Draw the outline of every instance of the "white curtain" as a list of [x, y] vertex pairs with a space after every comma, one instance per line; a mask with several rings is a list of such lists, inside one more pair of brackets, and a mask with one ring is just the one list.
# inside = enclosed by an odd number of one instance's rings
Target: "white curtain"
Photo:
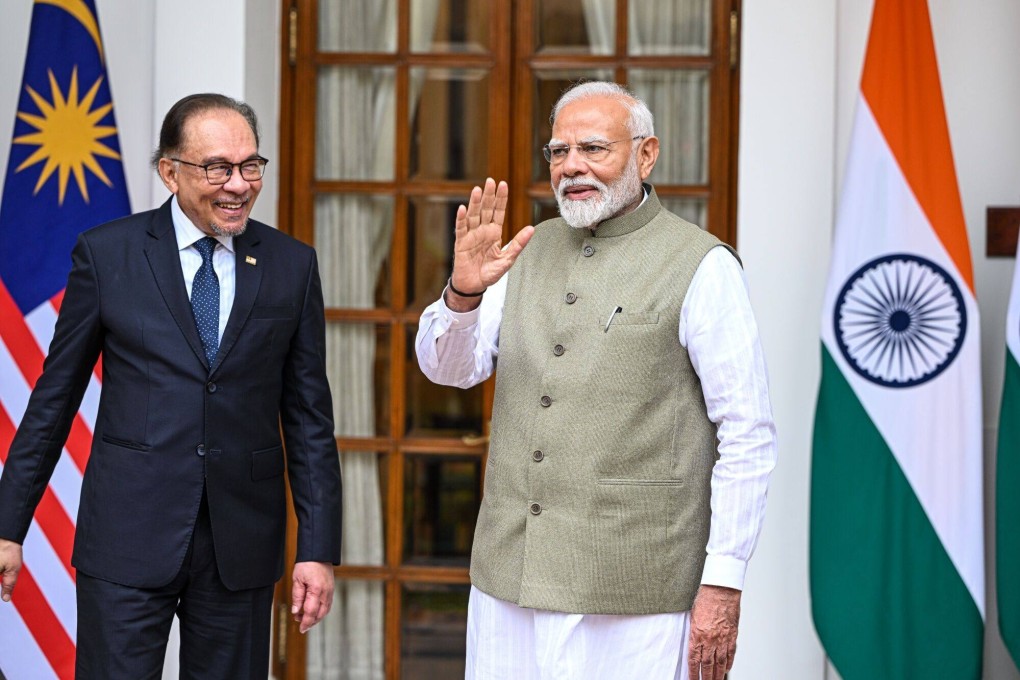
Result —
[[[316, 176], [321, 179], [388, 180], [393, 178], [395, 143], [395, 74], [392, 69], [374, 68], [323, 67], [318, 76], [316, 124]], [[359, 195], [322, 195], [315, 200], [315, 240], [322, 271], [324, 297], [327, 307], [368, 308], [375, 306], [375, 290], [392, 241], [393, 199]], [[384, 676], [384, 585], [383, 581], [337, 579], [335, 603], [329, 615], [307, 635], [307, 677], [311, 680], [381, 680]], [[329, 324], [326, 329], [327, 370], [334, 398], [334, 415], [337, 436], [371, 437], [376, 435], [375, 381], [376, 327], [371, 323]], [[384, 565], [384, 508], [379, 475], [379, 457], [375, 452], [348, 452], [341, 454], [344, 486], [343, 563], [354, 565]], [[377, 51], [392, 47], [396, 23], [397, 0], [375, 0], [371, 2], [324, 2], [320, 3], [320, 48], [349, 51]], [[432, 36], [439, 0], [415, 0], [413, 30]], [[410, 101], [413, 109], [420, 91], [420, 83], [413, 84]]]

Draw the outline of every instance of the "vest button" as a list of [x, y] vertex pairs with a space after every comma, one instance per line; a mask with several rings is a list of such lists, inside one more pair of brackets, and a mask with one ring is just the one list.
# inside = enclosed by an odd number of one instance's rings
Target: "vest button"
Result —
[[196, 454], [200, 457], [204, 457], [206, 453], [206, 449], [204, 445], [205, 444], [201, 444], [196, 447]]
[[560, 344], [556, 344], [553, 349], [554, 355], [559, 356], [564, 355], [565, 348]]
[[540, 400], [541, 405], [544, 407], [548, 407], [552, 404], [552, 399], [548, 396], [542, 396]]
[[568, 292], [565, 296], [565, 300], [567, 304], [573, 304], [577, 298], [576, 294], [572, 292]]
[[586, 257], [591, 257], [595, 251], [594, 247], [590, 245], [586, 245], [583, 249], [583, 255]]
[[207, 392], [211, 394], [216, 392], [217, 388], [217, 385], [213, 382], [209, 382], [206, 386]]
[[529, 509], [532, 515], [539, 515], [542, 511], [542, 506], [538, 503], [531, 503]]
[[540, 450], [535, 450], [532, 455], [533, 461], [537, 462], [541, 462], [544, 458], [544, 453]]

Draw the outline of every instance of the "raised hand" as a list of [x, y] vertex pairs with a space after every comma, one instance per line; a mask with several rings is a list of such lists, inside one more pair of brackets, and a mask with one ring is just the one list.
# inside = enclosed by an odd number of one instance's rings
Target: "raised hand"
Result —
[[504, 248], [501, 243], [508, 193], [507, 183], [501, 181], [498, 185], [489, 177], [482, 188], [476, 186], [472, 191], [467, 207], [460, 205], [457, 212], [455, 230], [454, 263], [452, 277], [453, 287], [462, 292], [469, 293], [481, 292], [501, 278], [510, 268], [533, 234], [534, 228], [526, 225]]

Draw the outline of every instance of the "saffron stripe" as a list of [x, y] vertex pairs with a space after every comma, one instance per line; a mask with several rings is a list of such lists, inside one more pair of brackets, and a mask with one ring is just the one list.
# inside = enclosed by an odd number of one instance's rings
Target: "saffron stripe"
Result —
[[974, 287], [972, 264], [945, 113], [934, 43], [926, 0], [894, 0], [875, 2], [870, 35], [861, 82], [861, 91], [871, 108], [887, 142], [928, 219], [973, 295]]

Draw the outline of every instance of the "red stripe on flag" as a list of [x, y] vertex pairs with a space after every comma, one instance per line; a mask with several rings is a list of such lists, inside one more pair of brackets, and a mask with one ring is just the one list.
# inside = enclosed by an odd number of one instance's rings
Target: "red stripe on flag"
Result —
[[[23, 316], [0, 280], [0, 315], [5, 321], [0, 327], [0, 338], [6, 346], [29, 386], [33, 388], [42, 372], [43, 354], [24, 320]], [[91, 431], [82, 419], [80, 414], [76, 414], [66, 444], [66, 448], [79, 470], [83, 474], [91, 447]]]
[[1, 279], [0, 282], [0, 319], [5, 320], [0, 325], [0, 338], [6, 346], [18, 365], [30, 386], [34, 386], [36, 380], [42, 371], [44, 356], [31, 332], [24, 321], [24, 316], [11, 297]]
[[[51, 489], [47, 487], [35, 512], [35, 519], [63, 565], [72, 579], [76, 581], [76, 574], [71, 562], [73, 548], [75, 525]], [[6, 464], [9, 450], [15, 432], [15, 428], [6, 410], [0, 404], [0, 463]]]
[[75, 645], [62, 626], [28, 568], [23, 566], [19, 573], [12, 601], [29, 631], [38, 644], [47, 660], [60, 679], [73, 680], [75, 663]]

